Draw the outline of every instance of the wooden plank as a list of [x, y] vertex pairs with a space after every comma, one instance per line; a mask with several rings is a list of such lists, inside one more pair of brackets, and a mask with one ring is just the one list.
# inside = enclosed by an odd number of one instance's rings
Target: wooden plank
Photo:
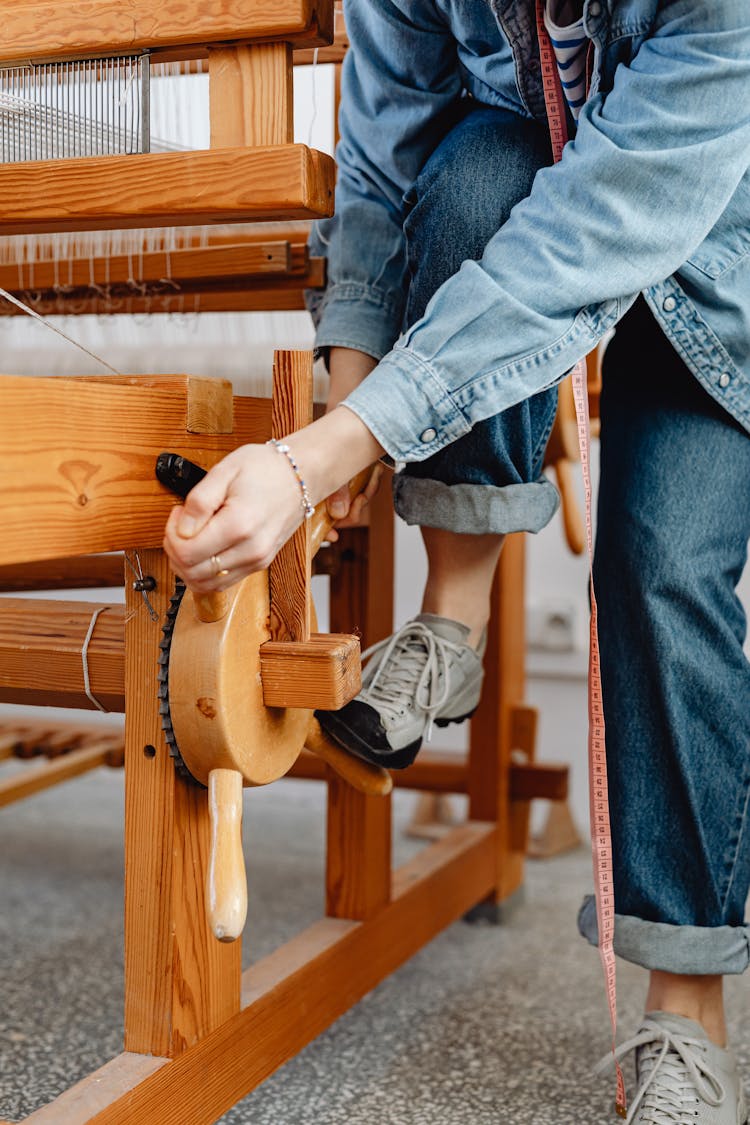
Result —
[[[311, 559], [310, 520], [304, 519], [301, 525], [277, 554], [269, 569], [270, 596], [271, 600], [270, 619], [271, 638], [276, 641], [307, 641], [311, 630]], [[277, 351], [274, 357], [272, 421], [272, 436], [277, 439], [288, 436], [313, 420], [312, 352], [306, 351]]]
[[188, 248], [170, 251], [141, 251], [136, 249], [130, 254], [90, 257], [68, 257], [62, 260], [30, 260], [0, 265], [0, 286], [14, 293], [29, 290], [36, 292], [59, 288], [78, 289], [134, 284], [163, 284], [166, 280], [178, 283], [191, 280], [254, 275], [285, 274], [292, 269], [291, 245], [283, 240]]
[[31, 563], [27, 562], [0, 567], [0, 592], [27, 591], [121, 587], [124, 582], [124, 559], [121, 553], [106, 554], [54, 559]]
[[276, 219], [302, 219], [328, 216], [333, 208], [334, 166], [332, 158], [301, 145], [286, 144], [259, 148], [219, 148], [188, 152], [78, 158], [62, 161], [43, 161], [0, 165], [0, 234], [8, 234], [223, 223]]
[[[324, 259], [312, 259], [307, 273], [281, 277], [275, 280], [241, 279], [231, 289], [225, 281], [215, 286], [205, 282], [183, 282], [179, 289], [156, 289], [147, 296], [134, 295], [130, 289], [112, 289], [108, 295], [92, 295], [89, 290], [66, 293], [45, 292], [32, 294], [16, 291], [17, 297], [31, 304], [42, 316], [98, 314], [119, 315], [174, 313], [271, 311], [305, 311], [304, 290], [308, 288], [322, 288], [325, 283]], [[0, 316], [25, 315], [16, 306], [0, 300]]]
[[183, 0], [155, 5], [149, 0], [5, 0], [3, 7], [3, 41], [1, 53], [3, 61], [64, 58], [73, 55], [113, 54], [255, 39], [279, 39], [310, 47], [329, 43], [333, 36], [333, 14], [331, 0], [208, 0]]
[[361, 685], [361, 664], [359, 643], [357, 638], [344, 634], [312, 634], [307, 642], [268, 642], [260, 646], [260, 658], [264, 705], [271, 707], [340, 709], [356, 695]]
[[209, 98], [211, 147], [219, 147], [291, 144], [294, 138], [292, 49], [288, 43], [267, 43], [233, 47], [214, 47], [209, 52]]
[[[243, 998], [249, 1002], [242, 1010], [196, 1045], [168, 1063], [154, 1062], [155, 1072], [123, 1092], [120, 1084], [109, 1092], [109, 1105], [92, 1115], [86, 1110], [64, 1104], [67, 1094], [28, 1119], [29, 1125], [162, 1125], [209, 1125], [309, 1042], [442, 929], [461, 916], [489, 892], [495, 877], [495, 826], [470, 823], [455, 830], [396, 872], [394, 900], [367, 923], [353, 923], [334, 918], [322, 921], [251, 968], [243, 977]], [[107, 1096], [107, 1078], [101, 1070], [87, 1080], [102, 1098]]]
[[534, 799], [545, 799], [553, 801], [566, 800], [568, 793], [568, 785], [569, 767], [565, 764], [556, 763], [552, 764], [529, 762], [524, 764], [516, 763], [511, 764], [509, 792], [511, 803], [526, 803]]
[[31, 1125], [63, 1125], [74, 1120], [80, 1122], [89, 1121], [94, 1114], [104, 1109], [117, 1097], [124, 1096], [141, 1082], [168, 1063], [169, 1059], [124, 1052], [64, 1092], [50, 1105], [41, 1108], [24, 1120]]
[[42, 765], [29, 766], [15, 776], [0, 780], [0, 808], [88, 772], [100, 766], [110, 764], [113, 742], [103, 739], [100, 743], [82, 747], [74, 750]]
[[[104, 610], [97, 617], [87, 651], [87, 661], [92, 693], [106, 709], [113, 712], [124, 710], [124, 610], [121, 605], [45, 599], [1, 598], [0, 603], [0, 700], [16, 704], [73, 707], [96, 709], [85, 693], [82, 651], [89, 626], [97, 610]], [[140, 614], [146, 615], [145, 605], [138, 594], [136, 606]]]
[[[156, 456], [164, 450], [176, 451], [207, 467], [242, 443], [266, 440], [270, 431], [270, 406], [264, 399], [235, 399], [235, 433], [195, 435], [186, 433], [189, 381], [184, 375], [153, 380], [130, 377], [126, 386], [113, 379], [83, 381], [5, 376], [0, 381], [0, 413], [4, 426], [2, 465], [4, 486], [0, 493], [0, 522], [3, 527], [0, 562], [12, 563], [121, 549], [126, 541], [152, 546], [161, 545], [165, 520], [176, 499], [154, 479]], [[34, 535], [29, 535], [29, 518], [33, 507]]]

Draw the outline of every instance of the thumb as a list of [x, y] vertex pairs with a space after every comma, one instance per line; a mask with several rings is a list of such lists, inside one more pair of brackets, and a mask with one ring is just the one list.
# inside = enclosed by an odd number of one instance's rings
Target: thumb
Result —
[[178, 535], [183, 538], [193, 538], [203, 529], [213, 516], [225, 503], [235, 473], [222, 461], [212, 468], [198, 485], [191, 490], [185, 499], [176, 529]]

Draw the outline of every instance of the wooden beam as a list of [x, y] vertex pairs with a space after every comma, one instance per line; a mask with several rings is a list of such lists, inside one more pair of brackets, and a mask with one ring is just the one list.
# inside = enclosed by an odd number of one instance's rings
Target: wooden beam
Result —
[[0, 780], [0, 808], [90, 771], [103, 765], [111, 765], [113, 752], [117, 750], [117, 740], [104, 739], [99, 742], [72, 750], [68, 753], [39, 765], [30, 765], [20, 772], [11, 777]]
[[[333, 13], [331, 0], [275, 0], [271, 3], [254, 0], [182, 0], [178, 3], [155, 5], [149, 0], [5, 0], [3, 7], [3, 40], [1, 53], [4, 61], [65, 58], [71, 56], [113, 54], [196, 46], [217, 42], [278, 39], [309, 47], [328, 44], [333, 38]], [[172, 57], [180, 57], [180, 52], [172, 50]]]
[[276, 1070], [435, 935], [489, 893], [494, 881], [496, 829], [490, 825], [466, 824], [427, 848], [395, 874], [393, 901], [365, 923], [327, 918], [253, 966], [243, 976], [243, 1009], [175, 1060], [148, 1059], [151, 1074], [133, 1073], [129, 1089], [123, 1091], [122, 1055], [25, 1120], [28, 1125], [159, 1125], [208, 1125]]
[[325, 217], [333, 210], [334, 166], [332, 158], [302, 145], [287, 144], [257, 148], [219, 148], [188, 152], [78, 158], [61, 161], [42, 161], [0, 165], [0, 234], [195, 225], [278, 219], [299, 219]]
[[[110, 293], [104, 296], [83, 290], [66, 293], [49, 291], [39, 294], [16, 291], [16, 295], [44, 316], [98, 314], [117, 315], [206, 312], [305, 311], [304, 289], [323, 288], [325, 281], [325, 264], [323, 259], [312, 259], [307, 272], [279, 277], [235, 279], [233, 287], [226, 278], [215, 285], [205, 281], [183, 282], [177, 290], [172, 287], [156, 287], [147, 296], [134, 294], [131, 287], [113, 287]], [[0, 316], [25, 315], [15, 306], [0, 299]]]
[[212, 245], [175, 250], [141, 251], [136, 247], [132, 253], [93, 257], [68, 257], [62, 260], [32, 260], [0, 265], [0, 287], [12, 292], [80, 289], [133, 284], [162, 284], [166, 281], [181, 283], [187, 281], [240, 276], [285, 274], [292, 270], [291, 246], [287, 241], [272, 241]]
[[[124, 711], [124, 609], [121, 605], [41, 599], [1, 598], [0, 603], [0, 700], [17, 704], [74, 707], [95, 709], [85, 690], [82, 653], [87, 632], [97, 610], [104, 610], [97, 616], [87, 651], [87, 662], [92, 694], [108, 711]], [[147, 617], [146, 607], [138, 595], [137, 609]]]
[[240, 444], [266, 440], [270, 432], [270, 405], [265, 399], [235, 399], [234, 434], [190, 434], [186, 429], [192, 379], [185, 376], [84, 380], [6, 377], [0, 378], [0, 410], [5, 432], [3, 447], [3, 487], [0, 491], [0, 524], [3, 528], [0, 563], [18, 563], [75, 554], [88, 554], [120, 549], [127, 541], [154, 547], [161, 544], [165, 522], [176, 499], [155, 480], [154, 467], [157, 456], [164, 450], [179, 452], [207, 468]]
[[345, 634], [312, 634], [307, 642], [270, 641], [260, 646], [260, 658], [264, 705], [271, 707], [283, 707], [336, 710], [342, 707], [356, 695], [361, 685], [361, 661], [358, 638]]
[[124, 559], [121, 552], [108, 554], [61, 558], [29, 563], [18, 563], [7, 566], [0, 566], [0, 592], [9, 592], [120, 587], [124, 584]]

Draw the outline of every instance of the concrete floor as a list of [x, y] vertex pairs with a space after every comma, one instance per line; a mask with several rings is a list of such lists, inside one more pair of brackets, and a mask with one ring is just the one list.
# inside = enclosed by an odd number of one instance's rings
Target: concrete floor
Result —
[[[613, 1082], [592, 1077], [592, 1066], [607, 1050], [608, 1023], [598, 958], [575, 934], [575, 916], [580, 894], [590, 886], [589, 855], [584, 849], [562, 858], [528, 865], [526, 900], [505, 927], [453, 925], [298, 1056], [220, 1120], [228, 1125], [590, 1125], [612, 1119]], [[3, 810], [0, 816], [2, 982], [0, 986], [0, 1116], [15, 1122], [121, 1050], [122, 1011], [122, 774], [104, 770]], [[258, 958], [313, 921], [321, 913], [323, 866], [323, 791], [317, 784], [287, 782], [249, 795], [246, 815], [251, 904], [246, 957]], [[630, 1034], [638, 1021], [644, 974], [624, 964], [618, 973], [621, 1034]], [[735, 1042], [750, 1074], [750, 1013], [748, 986], [743, 979], [731, 989], [730, 1008]], [[397, 795], [398, 824], [408, 818], [413, 797]], [[399, 836], [400, 861], [416, 847]]]

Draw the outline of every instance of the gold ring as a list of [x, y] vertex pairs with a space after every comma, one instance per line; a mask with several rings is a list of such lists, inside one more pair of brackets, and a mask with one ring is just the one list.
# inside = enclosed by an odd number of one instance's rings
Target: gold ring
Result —
[[223, 567], [219, 555], [212, 555], [210, 560], [214, 567], [214, 577], [223, 577], [229, 574], [229, 570]]

